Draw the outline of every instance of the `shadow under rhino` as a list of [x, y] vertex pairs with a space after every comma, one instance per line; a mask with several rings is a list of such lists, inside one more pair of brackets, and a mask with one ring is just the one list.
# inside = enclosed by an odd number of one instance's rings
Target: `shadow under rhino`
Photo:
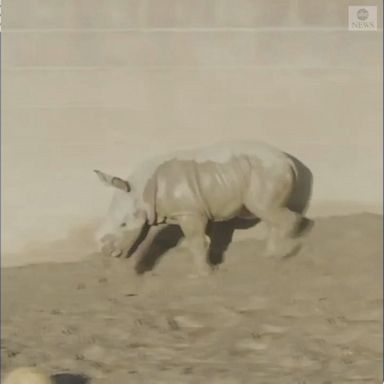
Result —
[[80, 374], [63, 373], [59, 373], [51, 376], [52, 382], [55, 384], [89, 384], [91, 379], [87, 376]]
[[[232, 241], [235, 230], [244, 230], [255, 226], [261, 221], [257, 218], [250, 219], [234, 218], [227, 221], [219, 222], [209, 222], [206, 232], [211, 240], [208, 256], [208, 261], [214, 266], [223, 263], [225, 253]], [[313, 226], [313, 221], [305, 217], [312, 195], [313, 177], [312, 173], [308, 167], [292, 155], [286, 154], [295, 164], [297, 171], [297, 176], [289, 199], [286, 206], [293, 211], [302, 215], [303, 218], [295, 236], [302, 236], [308, 232]], [[159, 231], [146, 251], [136, 262], [135, 269], [138, 274], [142, 274], [148, 271], [153, 270], [164, 254], [169, 250], [177, 245], [183, 236], [183, 233], [178, 225], [168, 225]], [[150, 229], [150, 225], [145, 225], [139, 237], [128, 253], [129, 258], [140, 245], [146, 237]]]

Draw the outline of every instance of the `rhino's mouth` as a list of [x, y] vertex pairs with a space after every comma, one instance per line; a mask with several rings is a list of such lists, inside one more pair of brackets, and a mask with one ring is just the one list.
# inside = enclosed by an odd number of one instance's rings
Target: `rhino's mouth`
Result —
[[106, 256], [118, 258], [123, 256], [130, 257], [135, 251], [142, 242], [146, 236], [149, 230], [149, 226], [145, 225], [143, 227], [135, 231], [131, 231], [124, 236], [124, 238], [119, 241], [112, 235], [107, 235], [103, 240], [104, 245], [102, 247], [101, 252]]
[[115, 247], [110, 243], [105, 245], [104, 245], [101, 250], [102, 254], [103, 254], [106, 256], [115, 257], [119, 257], [122, 255], [123, 251], [120, 249]]
[[117, 250], [112, 251], [110, 255], [110, 256], [115, 257], [116, 257], [116, 258], [121, 256], [123, 252], [123, 251], [119, 249], [115, 249]]

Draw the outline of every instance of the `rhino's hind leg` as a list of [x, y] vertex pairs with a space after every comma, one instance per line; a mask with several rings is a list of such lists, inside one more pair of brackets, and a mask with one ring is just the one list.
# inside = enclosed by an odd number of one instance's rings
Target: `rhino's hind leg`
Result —
[[189, 249], [193, 257], [196, 270], [198, 276], [206, 276], [211, 273], [212, 269], [208, 263], [208, 252], [210, 241], [208, 236], [206, 236], [205, 232], [208, 220], [204, 217], [199, 215], [186, 215], [178, 218], [178, 221], [186, 240]]
[[[273, 256], [282, 257], [292, 255], [300, 247], [300, 243], [296, 237], [302, 219], [302, 215], [293, 211], [286, 207], [292, 188], [293, 178], [291, 170], [279, 167], [275, 169], [269, 169], [269, 172], [262, 175], [256, 173], [251, 176], [250, 181], [249, 188], [245, 197], [245, 205], [248, 210], [267, 224], [269, 231], [269, 235], [266, 247], [266, 256]], [[261, 176], [265, 177], [260, 183]]]
[[296, 235], [302, 219], [301, 215], [283, 207], [262, 213], [263, 215], [262, 220], [268, 225], [269, 229], [265, 255], [268, 256], [282, 257], [294, 254], [300, 247], [300, 242], [297, 238]]
[[264, 207], [252, 202], [247, 204], [247, 208], [263, 221], [267, 226], [269, 230], [265, 253], [266, 256], [282, 257], [294, 254], [300, 247], [300, 242], [296, 236], [303, 216], [285, 207], [274, 204], [272, 200], [270, 205], [264, 203]]

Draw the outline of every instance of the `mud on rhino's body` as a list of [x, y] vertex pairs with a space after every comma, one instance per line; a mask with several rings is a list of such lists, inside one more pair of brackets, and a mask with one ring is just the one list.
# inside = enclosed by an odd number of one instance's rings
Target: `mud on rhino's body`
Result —
[[[234, 143], [209, 147], [195, 151], [185, 151], [154, 159], [140, 167], [131, 176], [128, 181], [96, 171], [101, 179], [108, 184], [118, 188], [105, 224], [98, 235], [104, 251], [118, 255], [130, 248], [141, 231], [142, 226], [146, 223], [155, 228], [164, 223], [175, 223], [179, 224], [188, 242], [199, 272], [206, 273], [209, 267], [206, 260], [209, 238], [204, 234], [208, 220], [219, 221], [226, 220], [236, 217], [257, 217], [266, 223], [270, 229], [267, 245], [267, 254], [283, 255], [291, 251], [295, 244], [291, 237], [302, 218], [300, 213], [292, 211], [286, 206], [296, 182], [297, 172], [295, 164], [290, 157], [274, 148], [262, 143]], [[157, 233], [154, 229], [147, 242]]]

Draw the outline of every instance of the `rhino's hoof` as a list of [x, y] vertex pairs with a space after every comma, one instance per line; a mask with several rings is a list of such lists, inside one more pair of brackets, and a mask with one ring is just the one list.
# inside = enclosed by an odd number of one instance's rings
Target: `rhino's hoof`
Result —
[[296, 255], [300, 250], [302, 246], [302, 243], [296, 240], [289, 240], [272, 249], [268, 249], [265, 253], [265, 257], [269, 258], [280, 259], [288, 258]]

